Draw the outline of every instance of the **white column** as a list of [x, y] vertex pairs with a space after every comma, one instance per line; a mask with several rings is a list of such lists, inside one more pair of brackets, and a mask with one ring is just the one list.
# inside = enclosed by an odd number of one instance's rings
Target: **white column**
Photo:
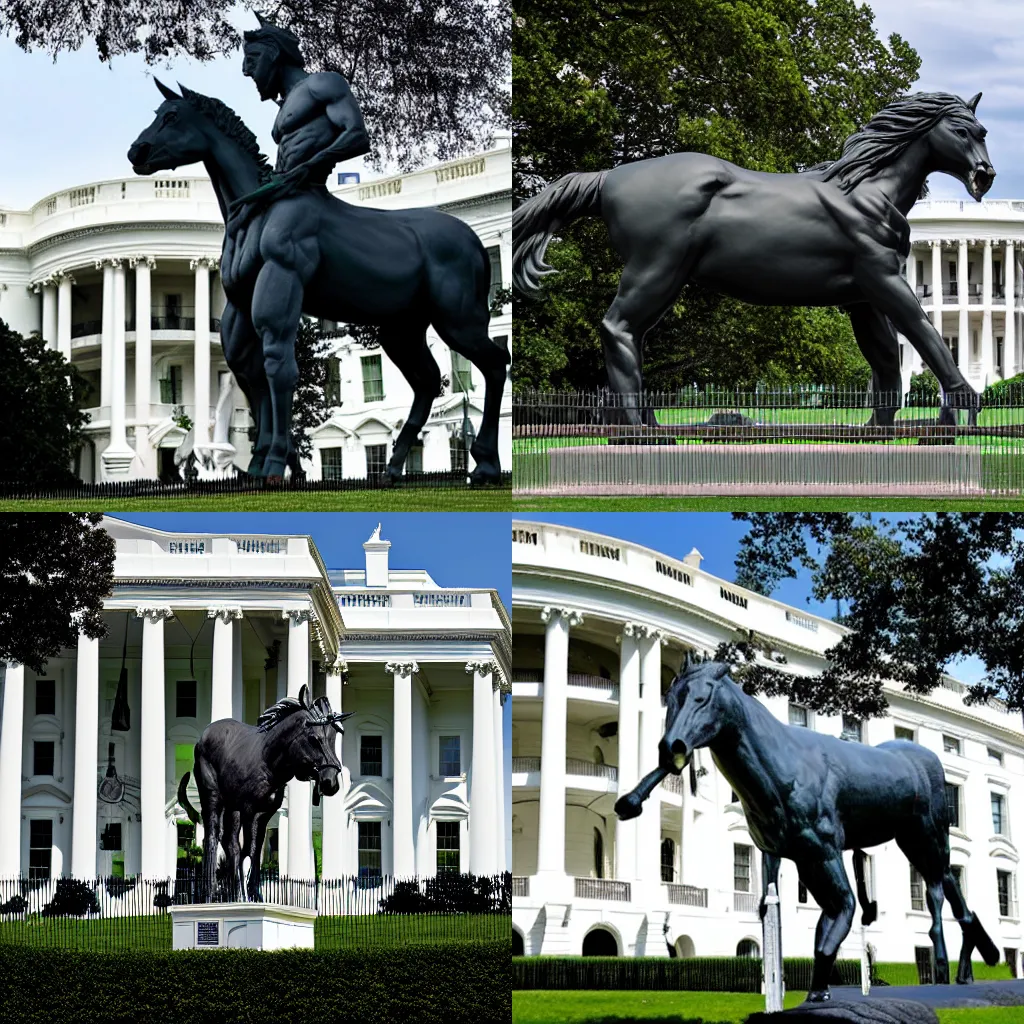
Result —
[[1015, 330], [1015, 260], [1014, 243], [1012, 239], [1005, 239], [1003, 269], [1004, 285], [1005, 318], [1003, 353], [1003, 361], [999, 371], [1004, 378], [1011, 376], [1015, 368], [1016, 339]]
[[195, 425], [195, 443], [209, 443], [210, 396], [210, 268], [216, 266], [216, 260], [208, 257], [201, 257], [191, 261], [190, 265], [195, 273], [195, 294], [194, 303], [195, 325], [194, 374], [195, 414], [193, 418]]
[[42, 299], [42, 337], [48, 349], [57, 349], [57, 286], [54, 278], [50, 277], [41, 283]]
[[931, 243], [931, 265], [933, 310], [932, 315], [933, 324], [941, 336], [942, 332], [942, 242], [938, 239], [932, 239]]
[[97, 828], [97, 781], [99, 690], [99, 641], [80, 634], [78, 640], [75, 721], [74, 784], [72, 815], [71, 873], [77, 879], [92, 879], [96, 878]]
[[9, 879], [21, 875], [21, 821], [24, 707], [24, 666], [8, 660], [5, 673], [2, 716], [0, 723], [0, 837], [0, 879]]
[[983, 251], [983, 300], [980, 371], [980, 387], [991, 383], [995, 361], [994, 354], [994, 340], [992, 328], [992, 239], [985, 239]]
[[393, 793], [392, 800], [393, 875], [397, 877], [412, 877], [415, 873], [415, 859], [412, 798], [412, 676], [420, 671], [416, 662], [386, 663], [385, 670], [393, 676], [393, 724], [392, 757]]
[[471, 784], [470, 789], [470, 843], [469, 872], [475, 875], [491, 875], [497, 871], [497, 807], [495, 800], [496, 751], [494, 745], [493, 679], [496, 668], [492, 660], [467, 662], [465, 671], [473, 675], [473, 720]]
[[565, 860], [567, 693], [569, 629], [583, 623], [583, 615], [578, 611], [565, 608], [544, 607], [541, 613], [541, 621], [546, 624], [544, 666], [544, 698], [542, 716], [541, 778], [539, 806], [537, 874], [565, 875]]
[[141, 871], [143, 878], [166, 878], [166, 859], [164, 850], [166, 789], [166, 735], [165, 712], [164, 622], [174, 616], [169, 607], [138, 607], [135, 614], [143, 620], [141, 675], [140, 745]]
[[125, 319], [126, 285], [124, 264], [121, 259], [112, 260], [112, 344], [110, 412], [110, 442], [102, 457], [105, 479], [123, 478], [127, 477], [135, 452], [126, 442], [126, 362]]
[[236, 717], [235, 712], [241, 710], [233, 708], [234, 670], [233, 665], [235, 641], [236, 622], [242, 618], [242, 610], [236, 607], [221, 607], [207, 609], [207, 616], [214, 619], [211, 683], [211, 722]]
[[112, 393], [113, 353], [113, 260], [95, 260], [95, 267], [103, 272], [102, 293], [101, 363], [100, 405], [109, 407]]
[[57, 348], [67, 361], [71, 361], [72, 315], [72, 287], [75, 283], [74, 277], [65, 270], [55, 275], [58, 281], [57, 326]]
[[[631, 622], [625, 622], [620, 639], [619, 704], [617, 739], [618, 747], [618, 769], [617, 794], [620, 798], [633, 789], [639, 779], [640, 674], [639, 627]], [[627, 821], [615, 820], [615, 878], [623, 880], [635, 880], [637, 876], [637, 819]]]
[[506, 832], [508, 812], [506, 801], [505, 771], [506, 759], [503, 742], [503, 732], [502, 709], [505, 697], [503, 685], [498, 674], [491, 677], [493, 681], [492, 702], [492, 715], [494, 732], [495, 772], [496, 837], [495, 842], [497, 857], [496, 872], [501, 873], [510, 870], [506, 857]]
[[155, 478], [157, 473], [156, 454], [148, 440], [152, 386], [151, 273], [155, 265], [155, 258], [147, 256], [135, 256], [128, 261], [135, 270], [135, 417], [136, 429], [135, 446], [137, 454], [147, 477]]
[[[293, 779], [287, 783], [288, 809], [288, 832], [287, 873], [289, 877], [299, 879], [314, 879], [314, 867], [312, 843], [311, 783]], [[308, 685], [310, 664], [309, 645], [309, 623], [313, 613], [308, 609], [286, 611], [282, 614], [289, 619], [287, 665], [287, 696], [298, 698], [302, 685]]]
[[[339, 792], [331, 797], [322, 797], [322, 871], [324, 879], [336, 879], [356, 872], [346, 869], [345, 856], [345, 818], [344, 803], [350, 784], [350, 772], [343, 766], [341, 774]], [[341, 673], [346, 664], [340, 659], [327, 669], [325, 692], [332, 710], [339, 713], [343, 711], [343, 690]], [[342, 760], [343, 737], [333, 730], [336, 755]]]
[[966, 378], [968, 374], [971, 346], [971, 340], [969, 314], [968, 277], [968, 239], [960, 238], [958, 244], [957, 295], [957, 303], [959, 311], [958, 336], [959, 334], [958, 363], [961, 372]]
[[[643, 630], [644, 636], [640, 641], [640, 673], [642, 688], [638, 774], [641, 778], [659, 766], [658, 747], [664, 733], [660, 691], [662, 632], [648, 627]], [[661, 816], [660, 788], [655, 790], [637, 821], [637, 878], [660, 894], [661, 877], [660, 871]]]
[[242, 633], [244, 626], [244, 615], [240, 608], [237, 619], [232, 625], [233, 652], [232, 663], [232, 693], [231, 697], [232, 717], [240, 721], [244, 718], [244, 679], [242, 653]]

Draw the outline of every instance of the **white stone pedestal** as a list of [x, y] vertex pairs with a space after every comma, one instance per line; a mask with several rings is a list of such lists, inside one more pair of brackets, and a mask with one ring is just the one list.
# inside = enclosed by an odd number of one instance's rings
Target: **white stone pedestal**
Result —
[[242, 948], [268, 950], [314, 947], [314, 923], [317, 911], [271, 904], [240, 903], [174, 905], [168, 908], [172, 920], [173, 950], [194, 949]]

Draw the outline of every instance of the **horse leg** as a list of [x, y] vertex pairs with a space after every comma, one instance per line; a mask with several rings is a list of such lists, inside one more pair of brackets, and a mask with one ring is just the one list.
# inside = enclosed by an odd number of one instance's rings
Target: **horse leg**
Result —
[[866, 887], [864, 873], [864, 867], [866, 856], [863, 850], [855, 849], [853, 853], [853, 860], [858, 899], [862, 908], [862, 915], [861, 922], [863, 926], [870, 926], [877, 919], [877, 902], [869, 899]]
[[239, 839], [239, 834], [241, 826], [240, 813], [236, 811], [232, 811], [225, 831], [224, 840], [226, 879], [229, 900], [235, 901], [244, 886], [244, 881], [239, 888], [242, 866], [241, 849]]
[[826, 849], [812, 853], [822, 859], [812, 863], [808, 858], [797, 864], [800, 875], [822, 910], [816, 931], [814, 961], [811, 986], [807, 999], [808, 1003], [830, 1000], [829, 982], [840, 945], [849, 933], [856, 905], [839, 850]]
[[386, 469], [387, 476], [393, 484], [401, 478], [408, 453], [428, 419], [433, 402], [440, 392], [440, 370], [426, 343], [425, 328], [411, 326], [403, 329], [387, 328], [381, 333], [381, 343], [384, 350], [413, 388], [414, 398], [409, 415], [394, 444], [391, 458]]
[[203, 885], [201, 895], [201, 902], [211, 902], [216, 889], [216, 871], [222, 827], [223, 810], [219, 803], [212, 800], [209, 812], [204, 811]]
[[867, 303], [856, 303], [846, 308], [860, 350], [871, 367], [874, 393], [892, 397], [892, 403], [875, 407], [869, 425], [878, 426], [892, 426], [902, 399], [902, 381], [899, 357], [899, 343], [896, 333], [887, 317]]
[[987, 964], [993, 965], [999, 961], [999, 952], [983, 928], [976, 914], [969, 910], [953, 874], [947, 866], [942, 881], [943, 890], [950, 903], [952, 913], [959, 924], [962, 932], [962, 944], [959, 956], [958, 969], [956, 980], [957, 984], [968, 984], [973, 982], [973, 970], [971, 960], [973, 949], [978, 948]]
[[250, 861], [247, 895], [250, 901], [262, 901], [261, 884], [261, 864], [262, 852], [269, 816], [264, 813], [255, 813], [247, 835], [247, 850]]
[[247, 470], [250, 476], [260, 476], [271, 439], [272, 418], [269, 385], [266, 377], [260, 340], [247, 314], [228, 301], [221, 318], [221, 338], [225, 359], [248, 403], [255, 425], [257, 437]]

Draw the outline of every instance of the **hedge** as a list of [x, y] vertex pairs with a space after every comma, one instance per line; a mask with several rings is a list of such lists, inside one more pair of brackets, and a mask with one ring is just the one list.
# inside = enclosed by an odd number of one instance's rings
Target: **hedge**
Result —
[[[917, 966], [913, 963], [891, 962], [876, 962], [874, 968], [873, 983], [881, 982], [890, 985], [919, 985], [919, 976]], [[980, 961], [972, 961], [972, 967], [975, 981], [1000, 980], [1010, 980], [1012, 976], [1009, 965], [1003, 962], [991, 967]], [[952, 954], [950, 960], [950, 972], [951, 980], [955, 979], [957, 968], [956, 954]]]
[[0, 946], [0, 1022], [73, 1022], [77, 1024], [126, 1024], [138, 1021], [173, 1021], [177, 1024], [252, 1022], [347, 1021], [374, 1024], [397, 1021], [436, 1024], [509, 1021], [511, 1015], [510, 942], [498, 942], [360, 950], [292, 950], [270, 953], [247, 950], [187, 951], [180, 952], [124, 951], [116, 953]]
[[[627, 957], [513, 957], [512, 964], [512, 988], [517, 989], [605, 989], [628, 990], [681, 990], [735, 992], [760, 992], [762, 977], [761, 959], [748, 957], [704, 957], [682, 958]], [[783, 958], [785, 984], [789, 990], [805, 990], [809, 988], [813, 962], [812, 958]], [[833, 969], [832, 984], [860, 985], [860, 960], [839, 960]]]

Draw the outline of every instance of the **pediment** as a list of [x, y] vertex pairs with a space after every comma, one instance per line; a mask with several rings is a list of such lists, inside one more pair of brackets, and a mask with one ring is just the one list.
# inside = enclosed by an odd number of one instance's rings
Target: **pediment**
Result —
[[352, 787], [346, 796], [344, 806], [345, 812], [356, 820], [378, 820], [391, 814], [392, 802], [390, 788], [376, 782], [361, 782]]
[[23, 803], [28, 806], [41, 807], [51, 806], [54, 799], [68, 806], [72, 804], [72, 795], [54, 784], [45, 783], [28, 787], [23, 790]]
[[469, 806], [467, 801], [460, 791], [462, 787], [458, 787], [443, 792], [434, 800], [429, 809], [429, 817], [436, 820], [449, 821], [468, 818], [469, 812]]

